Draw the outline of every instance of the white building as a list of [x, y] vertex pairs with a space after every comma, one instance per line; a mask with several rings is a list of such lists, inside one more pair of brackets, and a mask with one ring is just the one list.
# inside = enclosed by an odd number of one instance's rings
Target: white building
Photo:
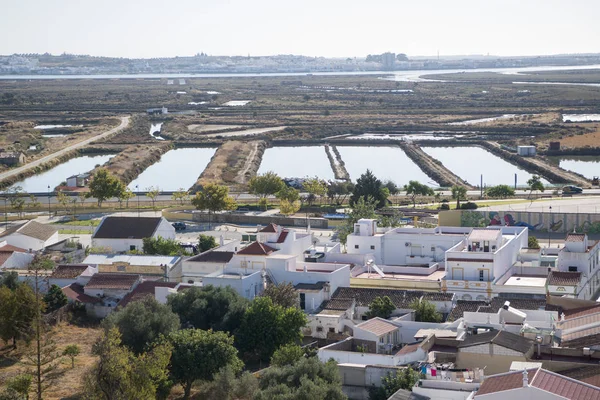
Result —
[[0, 234], [0, 239], [11, 245], [27, 250], [37, 251], [43, 249], [48, 246], [58, 242], [58, 230], [54, 227], [48, 224], [42, 224], [32, 220], [28, 222], [8, 229]]
[[103, 248], [107, 248], [114, 252], [125, 252], [135, 250], [141, 251], [143, 248], [143, 238], [156, 238], [161, 237], [165, 239], [175, 239], [175, 228], [163, 217], [122, 217], [108, 216], [103, 218], [92, 236], [92, 247]]

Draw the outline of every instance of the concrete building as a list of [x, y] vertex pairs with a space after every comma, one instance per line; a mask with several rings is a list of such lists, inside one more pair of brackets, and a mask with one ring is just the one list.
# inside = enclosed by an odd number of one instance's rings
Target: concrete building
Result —
[[536, 154], [536, 148], [537, 147], [528, 145], [526, 146], [517, 146], [517, 154], [520, 156], [526, 157], [535, 156]]
[[0, 239], [13, 246], [30, 251], [36, 251], [41, 250], [52, 244], [58, 242], [58, 230], [54, 227], [48, 224], [42, 224], [32, 220], [23, 224], [12, 227], [6, 230], [0, 234]]
[[91, 174], [87, 173], [83, 173], [83, 174], [72, 175], [66, 179], [66, 186], [69, 187], [86, 187], [89, 182]]
[[100, 254], [89, 254], [83, 261], [84, 264], [95, 266], [100, 273], [110, 273], [135, 274], [151, 279], [164, 279], [168, 281], [180, 282], [181, 265], [182, 259], [180, 256], [140, 255], [116, 254], [110, 254], [106, 255]]
[[15, 166], [24, 163], [26, 159], [24, 154], [20, 152], [0, 152], [0, 164], [3, 164], [7, 166]]
[[163, 217], [124, 217], [108, 216], [103, 218], [92, 236], [92, 247], [103, 248], [109, 249], [113, 252], [124, 252], [143, 249], [143, 238], [156, 238], [161, 237], [165, 239], [175, 239], [175, 228]]

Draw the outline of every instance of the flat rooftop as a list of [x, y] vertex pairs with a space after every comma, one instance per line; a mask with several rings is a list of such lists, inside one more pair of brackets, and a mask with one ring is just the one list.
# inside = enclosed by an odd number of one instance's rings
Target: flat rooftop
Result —
[[395, 273], [390, 273], [386, 272], [383, 278], [375, 272], [365, 272], [358, 275], [354, 278], [365, 279], [374, 279], [407, 280], [416, 280], [437, 281], [443, 279], [445, 276], [445, 270], [438, 270], [428, 275], [413, 274]]
[[512, 275], [503, 285], [522, 286], [545, 287], [546, 283], [547, 277], [534, 276]]

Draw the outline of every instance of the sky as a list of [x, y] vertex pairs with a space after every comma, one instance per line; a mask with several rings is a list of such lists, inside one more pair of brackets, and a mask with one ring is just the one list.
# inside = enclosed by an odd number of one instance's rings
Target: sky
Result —
[[202, 52], [212, 55], [264, 55], [287, 54], [334, 57], [359, 57], [389, 51], [413, 56], [442, 55], [461, 55], [486, 54], [502, 56], [600, 52], [600, 1], [594, 0], [346, 0], [99, 0], [0, 0], [0, 54], [26, 53], [85, 54], [100, 56], [139, 58], [186, 56]]

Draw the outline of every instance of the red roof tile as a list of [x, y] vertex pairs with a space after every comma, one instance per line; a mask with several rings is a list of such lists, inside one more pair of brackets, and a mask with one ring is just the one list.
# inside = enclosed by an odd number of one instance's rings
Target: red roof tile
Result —
[[93, 289], [122, 289], [127, 290], [131, 289], [136, 282], [140, 279], [140, 275], [116, 273], [98, 273], [93, 275], [85, 287]]
[[585, 237], [585, 234], [581, 233], [569, 233], [567, 236], [565, 241], [570, 242], [583, 242]]
[[263, 243], [258, 242], [254, 242], [237, 253], [239, 255], [268, 255], [278, 250]]
[[259, 231], [261, 233], [276, 233], [277, 231], [278, 225], [274, 224], [275, 223], [271, 223]]
[[0, 247], [0, 252], [24, 252], [24, 254], [28, 250], [21, 248], [8, 244], [5, 245]]
[[402, 355], [411, 353], [417, 350], [421, 344], [422, 343], [417, 343], [413, 344], [408, 344], [403, 347], [402, 348], [401, 350], [396, 353], [396, 355]]
[[175, 288], [179, 282], [172, 282], [150, 281], [144, 281], [139, 284], [133, 291], [124, 296], [122, 300], [118, 304], [119, 307], [124, 307], [131, 302], [140, 300], [147, 296], [151, 296], [154, 297], [156, 287], [162, 287]]
[[548, 282], [549, 285], [558, 286], [576, 286], [580, 283], [581, 277], [581, 272], [571, 272], [551, 271], [549, 275]]
[[62, 288], [63, 293], [71, 300], [83, 303], [97, 303], [102, 301], [99, 299], [85, 294], [82, 286], [76, 283], [70, 285]]
[[283, 230], [285, 231], [282, 231], [278, 238], [277, 242], [275, 243], [284, 243], [287, 237], [289, 232], [287, 230]]
[[79, 277], [89, 266], [86, 264], [76, 264], [74, 265], [61, 265], [57, 266], [55, 270], [52, 273], [51, 278], [58, 279], [73, 279]]

